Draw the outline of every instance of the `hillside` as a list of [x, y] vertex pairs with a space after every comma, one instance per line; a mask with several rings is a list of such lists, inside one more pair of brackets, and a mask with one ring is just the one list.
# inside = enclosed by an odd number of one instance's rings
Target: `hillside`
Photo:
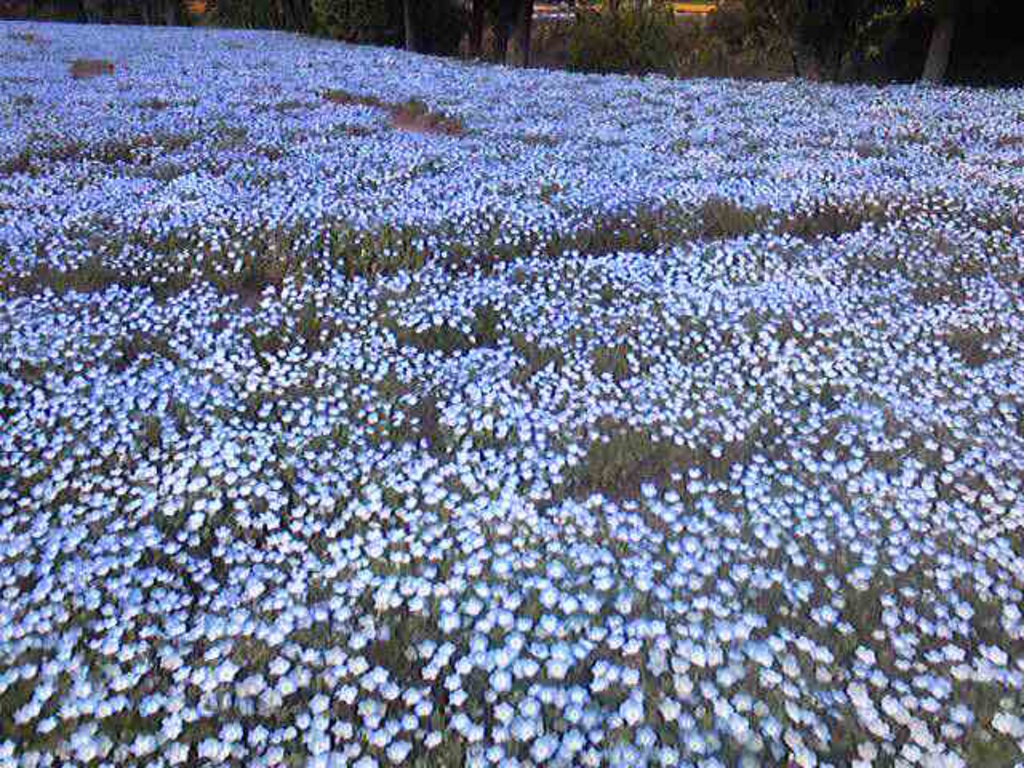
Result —
[[1024, 238], [1024, 92], [597, 77], [479, 66], [272, 33], [0, 23], [0, 764], [340, 765], [1012, 766], [1024, 759], [1024, 543]]

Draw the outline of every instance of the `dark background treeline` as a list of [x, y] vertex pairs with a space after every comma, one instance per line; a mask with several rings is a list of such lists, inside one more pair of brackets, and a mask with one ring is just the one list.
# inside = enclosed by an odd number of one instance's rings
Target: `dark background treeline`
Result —
[[189, 15], [186, 4], [177, 0], [0, 0], [0, 18], [7, 19], [28, 18], [86, 23], [113, 23], [178, 25], [188, 23]]
[[604, 0], [600, 7], [568, 2], [575, 12], [568, 20], [534, 20], [532, 0], [206, 0], [0, 0], [0, 18], [30, 18], [85, 22], [176, 25], [194, 23], [297, 31], [346, 41], [398, 46], [422, 53], [485, 58], [515, 66], [539, 65], [597, 72], [662, 73], [675, 76], [803, 77], [816, 80], [851, 82], [929, 81], [984, 85], [1024, 85], [1024, 0], [723, 0], [703, 22], [675, 19], [669, 5], [659, 0]]

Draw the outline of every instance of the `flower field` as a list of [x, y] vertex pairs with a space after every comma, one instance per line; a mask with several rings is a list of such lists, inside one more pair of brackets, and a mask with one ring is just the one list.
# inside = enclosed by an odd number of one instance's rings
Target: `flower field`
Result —
[[0, 766], [102, 765], [373, 766], [742, 766], [1020, 766], [1024, 751], [1024, 92], [623, 78], [508, 70], [262, 32], [4, 23], [0, 37]]

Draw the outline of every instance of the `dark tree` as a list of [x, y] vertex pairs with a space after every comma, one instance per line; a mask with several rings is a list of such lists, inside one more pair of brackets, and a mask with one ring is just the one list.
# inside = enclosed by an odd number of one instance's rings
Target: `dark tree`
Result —
[[799, 76], [814, 80], [836, 80], [847, 57], [855, 53], [862, 31], [881, 14], [904, 8], [905, 0], [745, 0], [745, 5], [758, 22], [772, 27], [790, 41], [795, 67]]
[[414, 4], [416, 0], [403, 0], [403, 19], [405, 35], [405, 48], [410, 51], [417, 52], [422, 52], [420, 42], [419, 19]]
[[482, 52], [485, 20], [485, 0], [471, 0], [471, 16], [469, 42], [470, 54], [474, 57], [480, 57]]
[[922, 76], [922, 81], [938, 84], [944, 81], [949, 62], [955, 31], [956, 22], [954, 13], [944, 13], [936, 19]]
[[530, 58], [530, 41], [532, 32], [533, 0], [496, 0], [493, 9], [493, 23], [495, 42], [495, 59], [510, 66], [528, 66]]
[[510, 31], [510, 46], [506, 58], [506, 63], [511, 66], [522, 67], [529, 67], [530, 61], [533, 9], [533, 0], [519, 0], [515, 12], [512, 29]]

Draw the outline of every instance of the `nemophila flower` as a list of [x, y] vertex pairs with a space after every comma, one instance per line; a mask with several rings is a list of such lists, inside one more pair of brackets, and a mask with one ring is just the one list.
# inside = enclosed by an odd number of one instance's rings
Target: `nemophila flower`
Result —
[[430, 731], [424, 740], [425, 746], [429, 749], [436, 748], [443, 740], [443, 735], [437, 731]]
[[393, 743], [387, 748], [386, 753], [388, 760], [393, 764], [401, 764], [406, 758], [412, 750], [412, 744], [406, 741], [399, 741]]
[[511, 722], [510, 732], [513, 739], [522, 742], [529, 742], [536, 736], [537, 730], [535, 721], [522, 717], [517, 717]]
[[546, 735], [537, 739], [533, 744], [530, 751], [530, 755], [538, 764], [542, 764], [554, 755], [559, 745], [557, 737], [550, 735]]
[[499, 723], [506, 724], [510, 723], [515, 716], [515, 710], [511, 705], [504, 701], [502, 701], [494, 708], [494, 717]]
[[489, 683], [492, 690], [499, 693], [503, 693], [511, 690], [513, 679], [511, 674], [507, 671], [503, 669], [499, 669], [494, 671], [489, 678]]
[[328, 710], [330, 703], [328, 697], [323, 694], [316, 694], [310, 701], [310, 711], [317, 715], [324, 713]]
[[620, 705], [619, 713], [628, 725], [633, 726], [639, 723], [644, 718], [644, 709], [642, 700], [639, 696], [631, 695]]

